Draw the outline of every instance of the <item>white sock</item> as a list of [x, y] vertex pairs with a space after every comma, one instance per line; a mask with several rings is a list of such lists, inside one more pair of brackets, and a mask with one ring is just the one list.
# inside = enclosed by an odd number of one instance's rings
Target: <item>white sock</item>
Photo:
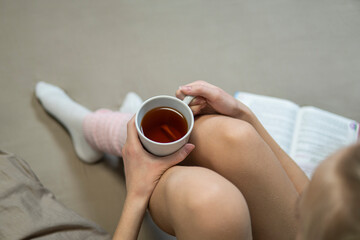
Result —
[[63, 124], [69, 132], [71, 136], [76, 153], [81, 160], [88, 163], [93, 163], [97, 161], [101, 158], [103, 154], [95, 150], [89, 145], [84, 136], [83, 131], [83, 126], [82, 126], [85, 116], [91, 113], [91, 111], [79, 104], [74, 101], [60, 88], [56, 86], [43, 82], [38, 82], [35, 89], [35, 93], [37, 97], [41, 102], [46, 111], [56, 118], [59, 122]]
[[129, 92], [124, 99], [124, 100], [121, 107], [120, 107], [119, 111], [123, 113], [133, 113], [135, 114], [140, 107], [142, 105], [143, 101], [140, 96], [133, 92]]

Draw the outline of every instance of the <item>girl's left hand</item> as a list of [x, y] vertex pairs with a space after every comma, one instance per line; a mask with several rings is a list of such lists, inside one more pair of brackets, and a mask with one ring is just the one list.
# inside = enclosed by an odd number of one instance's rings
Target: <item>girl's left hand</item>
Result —
[[246, 120], [252, 113], [248, 107], [220, 88], [210, 84], [204, 81], [195, 81], [195, 82], [182, 86], [177, 90], [176, 95], [179, 99], [183, 99], [187, 95], [195, 96], [195, 98], [189, 105], [195, 115], [208, 114], [212, 114], [216, 113], [228, 116], [235, 118]]

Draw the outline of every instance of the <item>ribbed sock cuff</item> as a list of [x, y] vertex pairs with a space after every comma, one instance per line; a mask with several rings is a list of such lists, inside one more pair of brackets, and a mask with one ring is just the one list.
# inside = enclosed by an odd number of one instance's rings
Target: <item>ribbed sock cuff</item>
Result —
[[83, 131], [86, 139], [91, 146], [95, 149], [99, 151], [122, 157], [121, 151], [126, 141], [127, 133], [127, 124], [133, 115], [133, 114], [114, 112], [110, 110], [105, 109], [101, 109], [97, 111], [86, 116], [83, 123]]

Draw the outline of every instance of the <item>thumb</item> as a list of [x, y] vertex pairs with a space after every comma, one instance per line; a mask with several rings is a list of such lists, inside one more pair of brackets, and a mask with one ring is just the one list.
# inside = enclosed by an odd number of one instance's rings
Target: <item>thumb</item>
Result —
[[185, 159], [192, 151], [195, 147], [195, 145], [188, 143], [187, 143], [180, 149], [176, 152], [171, 155], [170, 155], [166, 157], [166, 161], [169, 165], [169, 167], [170, 167], [177, 164]]

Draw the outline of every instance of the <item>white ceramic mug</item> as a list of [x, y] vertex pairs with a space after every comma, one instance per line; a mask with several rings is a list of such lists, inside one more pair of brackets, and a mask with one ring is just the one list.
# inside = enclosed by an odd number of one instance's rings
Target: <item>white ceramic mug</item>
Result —
[[[156, 96], [149, 99], [144, 102], [136, 114], [135, 121], [136, 128], [141, 142], [145, 148], [151, 153], [158, 156], [164, 156], [172, 154], [178, 150], [188, 142], [191, 133], [193, 128], [194, 122], [194, 116], [188, 104], [191, 102], [194, 97], [190, 96], [186, 96], [183, 101], [177, 98], [171, 96], [161, 95], [160, 96]], [[159, 107], [169, 107], [175, 109], [181, 113], [185, 118], [187, 122], [188, 129], [185, 135], [181, 138], [177, 140], [172, 142], [162, 143], [154, 141], [146, 137], [141, 130], [141, 123], [143, 118], [146, 113], [153, 109]]]

